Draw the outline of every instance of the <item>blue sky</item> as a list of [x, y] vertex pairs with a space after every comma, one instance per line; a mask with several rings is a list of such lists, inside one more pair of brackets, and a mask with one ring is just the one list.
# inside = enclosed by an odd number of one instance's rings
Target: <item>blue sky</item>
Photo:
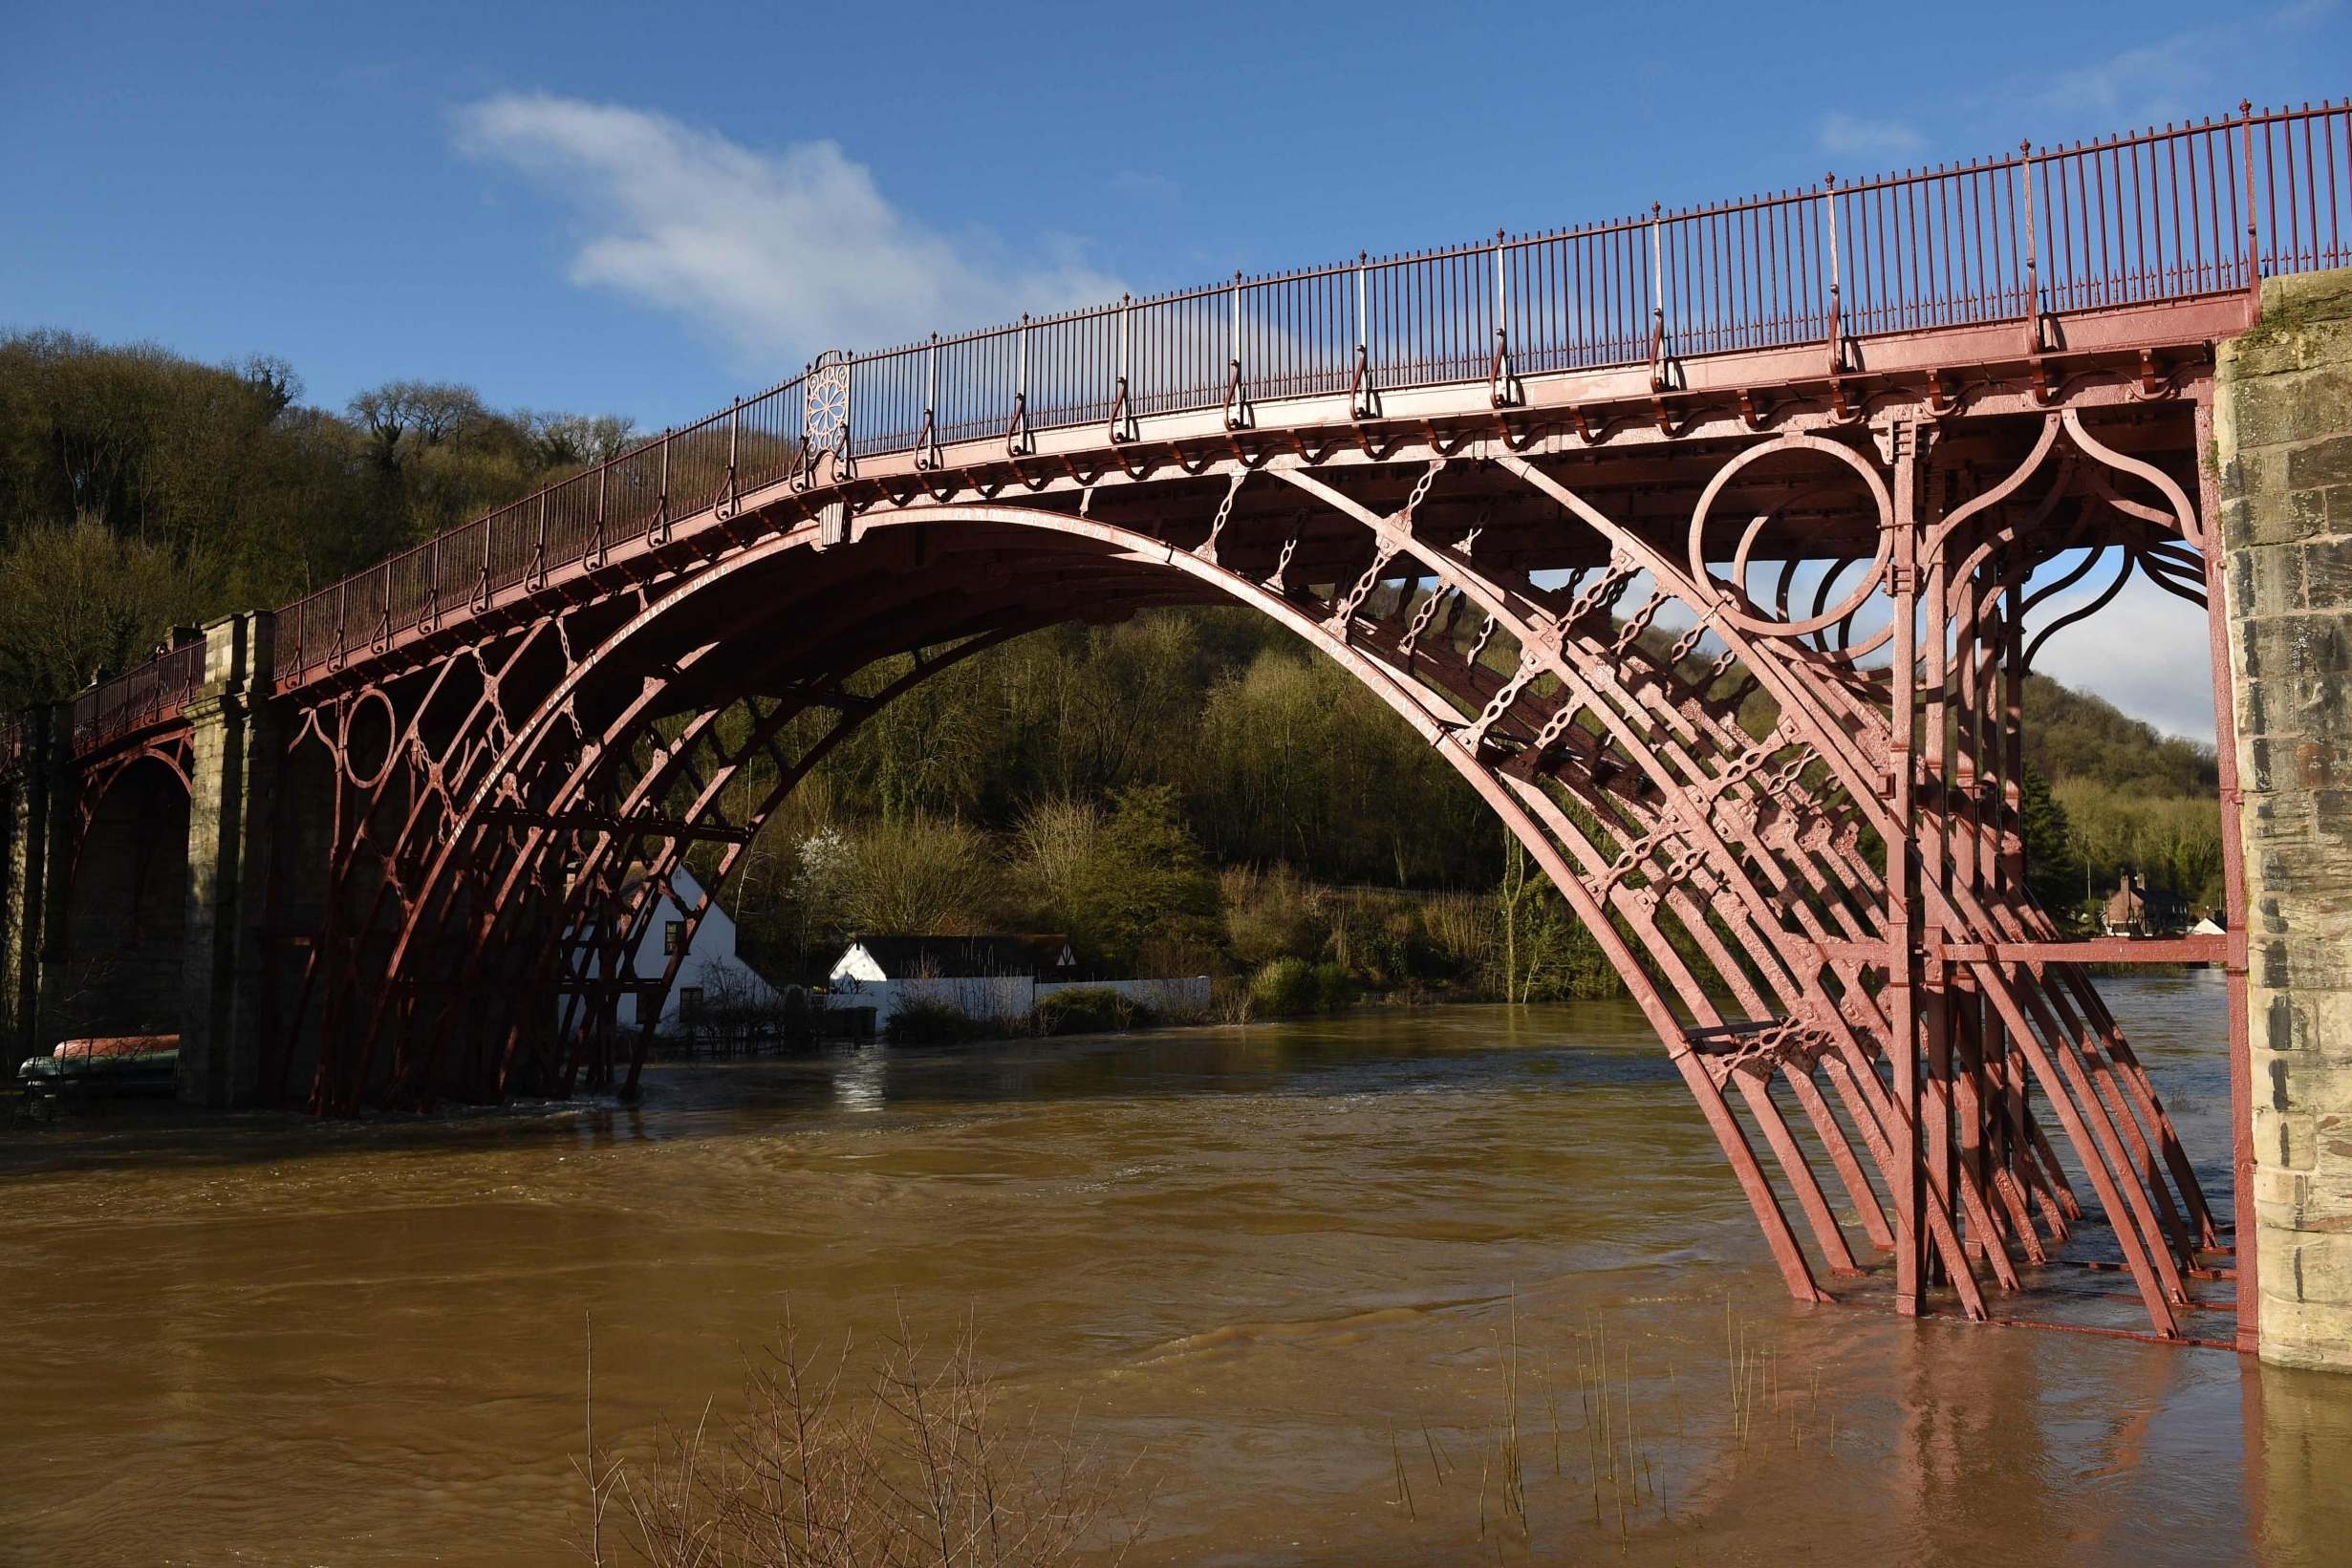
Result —
[[319, 404], [401, 376], [467, 380], [497, 405], [628, 413], [649, 428], [698, 415], [788, 374], [822, 346], [865, 347], [1217, 276], [1561, 224], [1953, 158], [2159, 121], [2352, 92], [2352, 19], [2343, 4], [1887, 7], [1809, 28], [1802, 7], [1425, 5], [707, 7], [18, 5], [0, 64], [0, 328], [55, 327], [225, 360], [262, 351], [291, 360]]

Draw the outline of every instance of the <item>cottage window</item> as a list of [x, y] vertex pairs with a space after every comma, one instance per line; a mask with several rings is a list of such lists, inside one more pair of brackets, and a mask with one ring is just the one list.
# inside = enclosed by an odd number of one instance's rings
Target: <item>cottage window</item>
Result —
[[665, 956], [674, 956], [681, 952], [684, 944], [684, 922], [680, 920], [670, 920], [665, 923], [663, 942], [663, 953]]
[[701, 1013], [703, 998], [703, 988], [700, 986], [690, 986], [680, 989], [680, 1009], [681, 1020], [690, 1022], [698, 1020]]

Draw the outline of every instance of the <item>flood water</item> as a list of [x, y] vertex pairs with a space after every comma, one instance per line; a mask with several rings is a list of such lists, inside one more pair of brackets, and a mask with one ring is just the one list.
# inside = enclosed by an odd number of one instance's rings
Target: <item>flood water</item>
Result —
[[[665, 1418], [691, 1426], [790, 1317], [805, 1347], [908, 1328], [942, 1340], [968, 1315], [1003, 1396], [1075, 1421], [1147, 1510], [1133, 1562], [1230, 1563], [1483, 1561], [2129, 1563], [2352, 1562], [2352, 1380], [2259, 1370], [2230, 1353], [1790, 1303], [1696, 1108], [1629, 1007], [1369, 1011], [1329, 1021], [653, 1069], [642, 1106], [574, 1106], [369, 1126], [88, 1113], [0, 1140], [0, 1561], [31, 1563], [571, 1563], [582, 1560], [583, 1321], [593, 1319], [596, 1441], [625, 1455], [650, 1452]], [[2219, 978], [2198, 975], [2103, 983], [2223, 1202], [2228, 1105]]]

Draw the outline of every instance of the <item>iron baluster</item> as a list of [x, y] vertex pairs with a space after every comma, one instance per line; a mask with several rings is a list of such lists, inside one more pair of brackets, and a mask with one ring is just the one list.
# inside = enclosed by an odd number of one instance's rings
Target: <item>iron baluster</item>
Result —
[[2029, 354], [2038, 356], [2044, 347], [2042, 336], [2038, 232], [2034, 180], [2036, 167], [2030, 139], [2019, 141], [2022, 176], [2022, 210], [2025, 247], [2024, 269], [2025, 314], [2028, 327], [2027, 347]]
[[1834, 171], [1824, 175], [1824, 210], [1828, 272], [1827, 298], [1827, 333], [1826, 337], [1828, 371], [1833, 382], [1844, 372], [1842, 275], [1838, 218], [1839, 194]]
[[649, 545], [658, 548], [668, 544], [672, 430], [665, 429], [661, 438], [659, 469], [655, 515], [647, 534]]
[[1134, 415], [1131, 403], [1132, 332], [1132, 295], [1123, 292], [1119, 310], [1115, 390], [1109, 413], [1106, 439], [1114, 445], [1134, 440], [1136, 435]]
[[1014, 398], [1005, 432], [1005, 452], [1010, 457], [1023, 456], [1033, 446], [1027, 406], [1029, 376], [1029, 346], [1030, 317], [1025, 311], [1021, 318], [1018, 344], [1017, 379]]
[[738, 473], [740, 419], [744, 399], [740, 396], [732, 402], [728, 415], [728, 452], [723, 490], [714, 506], [714, 515], [722, 522], [729, 521], [735, 516], [739, 501]]
[[[425, 579], [421, 596], [419, 629], [427, 634], [432, 632], [438, 617], [439, 564], [442, 537], [437, 534], [423, 548], [425, 563]], [[298, 627], [294, 645], [298, 655], [301, 646]]]
[[490, 575], [492, 557], [492, 540], [494, 535], [496, 513], [480, 524], [483, 537], [473, 606], [477, 612], [487, 606], [490, 593]]
[[1666, 320], [1662, 260], [1662, 238], [1660, 230], [1661, 204], [1652, 203], [1649, 226], [1651, 260], [1651, 294], [1652, 303], [1649, 378], [1650, 389], [1654, 393], [1665, 390], [1665, 353]]
[[857, 356], [853, 351], [844, 351], [841, 359], [841, 418], [835, 444], [835, 477], [837, 481], [854, 477], [856, 471], [853, 420], [856, 404], [855, 387]]
[[914, 462], [917, 469], [926, 471], [936, 470], [940, 464], [940, 447], [936, 427], [937, 364], [939, 334], [934, 331], [930, 335], [925, 361], [925, 387], [922, 418], [917, 439]]
[[1349, 391], [1351, 419], [1360, 420], [1371, 417], [1374, 411], [1373, 393], [1369, 354], [1368, 252], [1361, 250], [1353, 272], [1357, 327], [1353, 375]]
[[1243, 356], [1241, 312], [1241, 292], [1243, 274], [1237, 269], [1230, 290], [1230, 341], [1229, 373], [1223, 407], [1223, 421], [1227, 430], [1241, 429], [1246, 421], [1246, 400], [1243, 383]]
[[[2244, 167], [2243, 184], [2246, 207], [2246, 288], [2250, 322], [2259, 318], [2261, 271], [2252, 133], [2254, 120], [2251, 99], [2243, 99], [2239, 107], [2241, 115], [2241, 156]], [[2268, 138], [2266, 133], [2265, 145], [2267, 151]]]
[[602, 566], [606, 547], [606, 520], [608, 494], [608, 481], [611, 463], [609, 459], [598, 466], [593, 526], [591, 544], [583, 561], [592, 571]]
[[816, 437], [809, 415], [809, 402], [816, 395], [816, 360], [804, 365], [802, 376], [802, 429], [792, 467], [791, 485], [795, 491], [805, 491], [812, 485], [816, 461]]
[[1504, 229], [1498, 227], [1493, 256], [1495, 339], [1490, 376], [1489, 401], [1492, 407], [1501, 409], [1513, 401], [1507, 327], [1507, 292], [1506, 289]]

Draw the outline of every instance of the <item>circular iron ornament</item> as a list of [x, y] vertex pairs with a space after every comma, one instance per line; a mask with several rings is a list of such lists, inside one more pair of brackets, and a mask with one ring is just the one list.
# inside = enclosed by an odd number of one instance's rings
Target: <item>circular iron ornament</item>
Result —
[[[1711, 610], [1727, 623], [1752, 634], [1784, 637], [1805, 635], [1843, 621], [1859, 610], [1879, 588], [1891, 548], [1891, 495], [1868, 460], [1849, 446], [1797, 431], [1740, 452], [1719, 469], [1708, 484], [1694, 509], [1687, 547], [1693, 584], [1712, 596]], [[1751, 463], [1794, 449], [1818, 451], [1835, 457], [1860, 476], [1875, 506], [1880, 523], [1878, 550], [1873, 563], [1845, 601], [1802, 622], [1787, 622], [1750, 615], [1733, 607], [1724, 582], [1710, 571], [1704, 558], [1703, 540], [1712, 506], [1730, 480]], [[1743, 534], [1734, 564], [1734, 585], [1742, 579], [1757, 530], [1752, 526]]]
[[378, 687], [371, 687], [355, 695], [342, 710], [338, 752], [343, 769], [353, 786], [362, 791], [376, 789], [389, 776], [397, 752], [398, 718], [388, 696]]
[[828, 351], [819, 356], [804, 383], [804, 432], [810, 448], [821, 449], [836, 445], [848, 424], [850, 389], [848, 362], [840, 351]]

